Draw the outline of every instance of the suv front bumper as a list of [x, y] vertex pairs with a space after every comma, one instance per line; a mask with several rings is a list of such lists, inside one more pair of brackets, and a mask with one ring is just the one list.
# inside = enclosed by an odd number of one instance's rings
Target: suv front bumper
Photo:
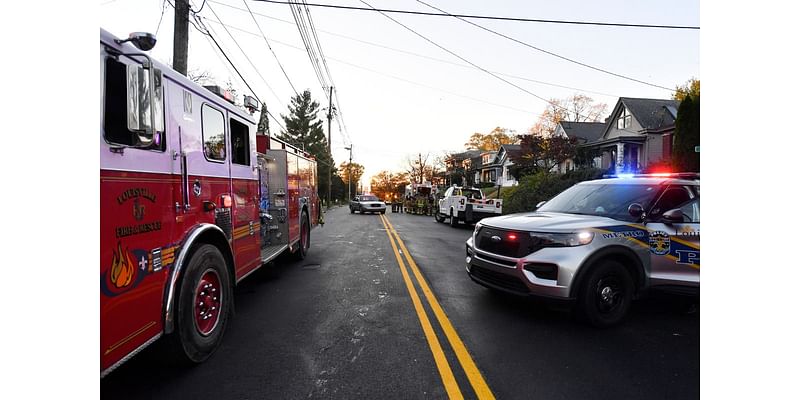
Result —
[[[484, 286], [523, 296], [530, 296], [566, 300], [572, 300], [570, 293], [570, 286], [579, 266], [588, 256], [591, 250], [589, 246], [581, 246], [566, 248], [545, 248], [527, 256], [519, 259], [492, 254], [476, 249], [471, 237], [466, 244], [466, 271], [473, 281]], [[551, 269], [545, 273], [539, 272], [540, 269]]]

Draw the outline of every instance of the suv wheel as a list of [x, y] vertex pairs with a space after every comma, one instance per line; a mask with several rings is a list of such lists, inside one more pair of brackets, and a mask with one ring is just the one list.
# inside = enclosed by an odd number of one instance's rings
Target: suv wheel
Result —
[[589, 274], [581, 283], [577, 306], [582, 317], [589, 323], [597, 327], [607, 327], [618, 323], [624, 318], [628, 311], [633, 297], [634, 284], [629, 272], [621, 263], [613, 260], [605, 260], [593, 266]]

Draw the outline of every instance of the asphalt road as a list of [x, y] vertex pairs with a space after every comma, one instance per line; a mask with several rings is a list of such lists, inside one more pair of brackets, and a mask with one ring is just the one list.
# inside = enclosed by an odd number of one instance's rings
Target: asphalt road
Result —
[[[454, 228], [434, 222], [432, 217], [386, 213], [387, 226], [379, 215], [352, 215], [343, 207], [328, 212], [325, 226], [312, 231], [310, 255], [301, 262], [279, 261], [246, 278], [235, 290], [236, 313], [216, 354], [204, 364], [188, 368], [164, 366], [157, 342], [101, 381], [101, 397], [112, 399], [142, 398], [285, 399], [317, 398], [334, 399], [437, 399], [451, 397], [476, 398], [481, 389], [500, 399], [679, 399], [700, 398], [700, 314], [679, 298], [657, 294], [635, 302], [628, 319], [621, 326], [599, 330], [574, 321], [567, 310], [528, 299], [499, 295], [471, 282], [464, 270], [464, 243], [473, 227]], [[401, 239], [389, 241], [392, 229]]]

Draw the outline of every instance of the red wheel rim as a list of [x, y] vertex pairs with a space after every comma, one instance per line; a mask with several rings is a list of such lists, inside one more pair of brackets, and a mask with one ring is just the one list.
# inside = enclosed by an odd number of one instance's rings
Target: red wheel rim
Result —
[[217, 324], [221, 310], [222, 298], [222, 294], [219, 276], [216, 271], [208, 269], [202, 276], [195, 290], [194, 312], [195, 318], [195, 323], [198, 330], [202, 335], [207, 336], [213, 331]]

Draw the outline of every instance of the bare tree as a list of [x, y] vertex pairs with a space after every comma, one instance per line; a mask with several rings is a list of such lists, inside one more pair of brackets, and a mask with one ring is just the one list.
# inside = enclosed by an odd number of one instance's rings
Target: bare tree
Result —
[[430, 170], [431, 168], [428, 164], [429, 152], [424, 156], [419, 152], [416, 158], [412, 158], [412, 156], [407, 156], [406, 161], [408, 165], [406, 172], [408, 173], [409, 180], [414, 183], [422, 183], [426, 177], [426, 173], [430, 175]]
[[595, 103], [593, 99], [583, 94], [576, 94], [572, 96], [564, 99], [551, 99], [547, 106], [534, 126], [530, 128], [529, 133], [534, 135], [546, 137], [551, 136], [555, 131], [557, 124], [562, 121], [581, 122], [599, 122], [607, 111], [608, 107], [606, 103]]
[[213, 82], [215, 78], [211, 72], [207, 70], [193, 69], [187, 72], [187, 76], [190, 80], [198, 84], [202, 85]]

